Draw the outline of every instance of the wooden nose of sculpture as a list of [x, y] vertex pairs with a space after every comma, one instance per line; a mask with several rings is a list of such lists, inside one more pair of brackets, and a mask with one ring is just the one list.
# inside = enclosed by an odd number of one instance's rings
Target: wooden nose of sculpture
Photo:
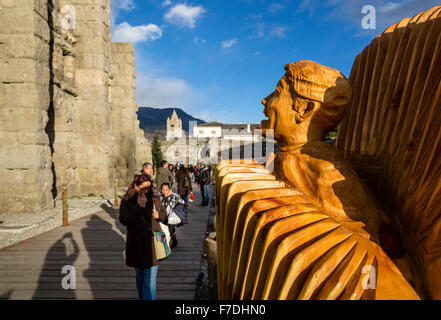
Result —
[[[266, 106], [271, 99], [271, 107], [277, 115], [270, 115], [265, 125], [272, 124], [276, 131], [276, 138], [286, 148], [274, 156], [275, 172], [270, 171], [265, 165], [224, 162], [218, 164], [216, 178], [216, 215], [219, 299], [418, 299], [418, 296], [392, 261], [378, 244], [380, 226], [388, 221], [381, 209], [375, 203], [354, 171], [338, 157], [333, 147], [321, 140], [324, 131], [337, 125], [344, 115], [345, 109], [351, 98], [351, 89], [348, 81], [339, 71], [308, 61], [301, 62], [285, 66], [286, 74], [279, 83], [276, 95], [271, 95], [261, 102]], [[312, 104], [312, 108], [293, 108], [292, 103], [303, 103]], [[301, 114], [300, 123], [295, 121], [302, 110], [309, 112]]]

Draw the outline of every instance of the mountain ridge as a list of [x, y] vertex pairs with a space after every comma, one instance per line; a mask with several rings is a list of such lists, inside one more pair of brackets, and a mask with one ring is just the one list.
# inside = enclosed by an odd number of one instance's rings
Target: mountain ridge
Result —
[[144, 134], [148, 139], [152, 139], [154, 135], [158, 135], [162, 138], [164, 138], [166, 134], [166, 123], [167, 117], [171, 117], [173, 110], [176, 110], [177, 115], [182, 121], [182, 126], [184, 131], [189, 132], [189, 121], [196, 121], [198, 125], [205, 123], [205, 121], [194, 117], [184, 111], [180, 108], [176, 107], [165, 108], [143, 107], [139, 107], [137, 114], [138, 119], [140, 122], [140, 128], [144, 130]]

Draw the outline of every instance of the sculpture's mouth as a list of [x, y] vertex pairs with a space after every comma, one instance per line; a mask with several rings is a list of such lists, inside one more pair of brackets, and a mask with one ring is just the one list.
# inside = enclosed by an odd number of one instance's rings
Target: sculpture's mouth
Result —
[[268, 111], [268, 107], [265, 107], [263, 111], [264, 115], [269, 119], [265, 119], [261, 121], [262, 135], [265, 136], [267, 135], [267, 130], [274, 130], [275, 118], [275, 113], [274, 111], [270, 112]]

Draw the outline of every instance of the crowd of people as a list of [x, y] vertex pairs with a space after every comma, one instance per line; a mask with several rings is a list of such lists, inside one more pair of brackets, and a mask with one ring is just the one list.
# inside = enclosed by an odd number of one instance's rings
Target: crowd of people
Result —
[[[127, 228], [126, 251], [126, 264], [136, 269], [136, 283], [139, 299], [156, 300], [156, 277], [159, 263], [155, 253], [154, 237], [155, 233], [164, 233], [165, 242], [172, 250], [178, 245], [176, 234], [176, 228], [187, 224], [187, 209], [189, 202], [194, 200], [192, 182], [199, 184], [202, 198], [201, 206], [209, 206], [209, 186], [211, 182], [211, 167], [202, 163], [186, 165], [178, 163], [174, 165], [163, 159], [153, 178], [153, 167], [151, 163], [144, 163], [140, 172], [135, 175], [133, 181], [129, 186], [121, 201], [119, 221]], [[173, 192], [174, 185], [177, 193]]]

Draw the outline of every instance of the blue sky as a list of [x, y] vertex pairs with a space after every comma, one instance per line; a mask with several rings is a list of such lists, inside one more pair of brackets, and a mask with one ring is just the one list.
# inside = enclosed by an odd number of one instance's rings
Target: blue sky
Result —
[[[261, 99], [271, 93], [284, 72], [283, 68], [286, 63], [307, 59], [338, 69], [348, 76], [355, 56], [388, 26], [404, 18], [435, 6], [440, 1], [424, 0], [274, 0], [110, 0], [112, 9], [111, 19], [113, 41], [134, 42], [137, 68], [137, 79], [136, 100], [140, 106], [165, 107], [179, 107], [194, 116], [209, 121], [221, 121], [227, 123], [259, 123], [263, 118]], [[373, 5], [376, 10], [376, 30], [365, 30], [360, 26], [363, 16], [361, 12], [364, 5]]]

